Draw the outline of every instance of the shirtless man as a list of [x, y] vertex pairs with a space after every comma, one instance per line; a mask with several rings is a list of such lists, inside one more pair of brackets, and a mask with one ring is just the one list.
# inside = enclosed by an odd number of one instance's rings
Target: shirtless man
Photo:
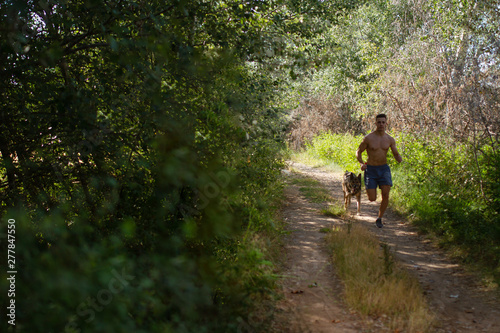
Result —
[[[375, 201], [377, 197], [377, 186], [381, 188], [382, 199], [379, 210], [378, 217], [376, 221], [376, 226], [382, 229], [382, 217], [388, 205], [389, 199], [389, 194], [392, 184], [391, 171], [387, 163], [387, 153], [390, 148], [398, 164], [402, 162], [402, 158], [397, 149], [395, 139], [385, 132], [387, 124], [387, 118], [385, 114], [380, 114], [376, 116], [376, 130], [364, 137], [356, 152], [357, 159], [361, 165], [361, 170], [365, 172], [364, 177], [367, 195], [370, 201]], [[366, 149], [368, 157], [366, 164], [363, 160], [362, 154]]]

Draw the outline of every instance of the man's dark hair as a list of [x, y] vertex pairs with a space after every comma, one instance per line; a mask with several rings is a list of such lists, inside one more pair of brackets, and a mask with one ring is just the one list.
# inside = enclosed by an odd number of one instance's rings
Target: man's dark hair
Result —
[[387, 118], [386, 114], [379, 114], [376, 116], [376, 120], [379, 118], [383, 118], [387, 119]]

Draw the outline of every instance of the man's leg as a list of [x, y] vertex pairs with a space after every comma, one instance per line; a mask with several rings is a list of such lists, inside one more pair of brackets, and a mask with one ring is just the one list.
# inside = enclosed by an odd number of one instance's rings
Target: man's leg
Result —
[[378, 217], [381, 218], [382, 218], [388, 206], [389, 200], [389, 195], [391, 187], [390, 185], [381, 185], [380, 188], [381, 188], [382, 200], [380, 205]]
[[376, 188], [374, 189], [366, 189], [366, 191], [369, 201], [376, 201], [377, 195], [377, 190]]
[[[382, 190], [382, 201], [381, 205], [379, 209], [379, 215], [376, 221], [376, 225], [378, 228], [382, 228], [383, 224], [381, 218], [383, 214], [383, 210], [384, 212], [387, 207], [387, 203], [384, 200], [384, 190]], [[369, 200], [373, 202], [374, 201], [376, 201], [377, 195], [377, 190], [376, 188], [374, 189], [366, 189], [367, 195]], [[386, 186], [381, 186], [381, 190], [384, 187]], [[388, 186], [389, 188], [390, 190], [390, 186]]]

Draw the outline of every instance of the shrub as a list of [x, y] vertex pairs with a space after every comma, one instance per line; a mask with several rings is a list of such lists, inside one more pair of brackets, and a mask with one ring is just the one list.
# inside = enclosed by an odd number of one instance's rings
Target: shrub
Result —
[[349, 134], [333, 134], [329, 132], [325, 132], [314, 137], [306, 146], [307, 151], [321, 159], [328, 161], [333, 162], [339, 166], [344, 170], [358, 172], [359, 168], [359, 164], [356, 159], [356, 151], [363, 138], [361, 135], [356, 136]]

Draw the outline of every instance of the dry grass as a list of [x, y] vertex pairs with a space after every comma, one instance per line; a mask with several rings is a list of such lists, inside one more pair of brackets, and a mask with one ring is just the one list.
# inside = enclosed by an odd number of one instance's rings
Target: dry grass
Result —
[[348, 224], [347, 226], [336, 227], [327, 236], [327, 241], [332, 252], [333, 258], [339, 275], [345, 284], [346, 301], [348, 305], [366, 316], [381, 318], [394, 330], [403, 330], [407, 332], [430, 332], [435, 318], [429, 310], [421, 289], [417, 280], [398, 265], [393, 258], [388, 246], [380, 244], [379, 240], [366, 229], [359, 225]]

